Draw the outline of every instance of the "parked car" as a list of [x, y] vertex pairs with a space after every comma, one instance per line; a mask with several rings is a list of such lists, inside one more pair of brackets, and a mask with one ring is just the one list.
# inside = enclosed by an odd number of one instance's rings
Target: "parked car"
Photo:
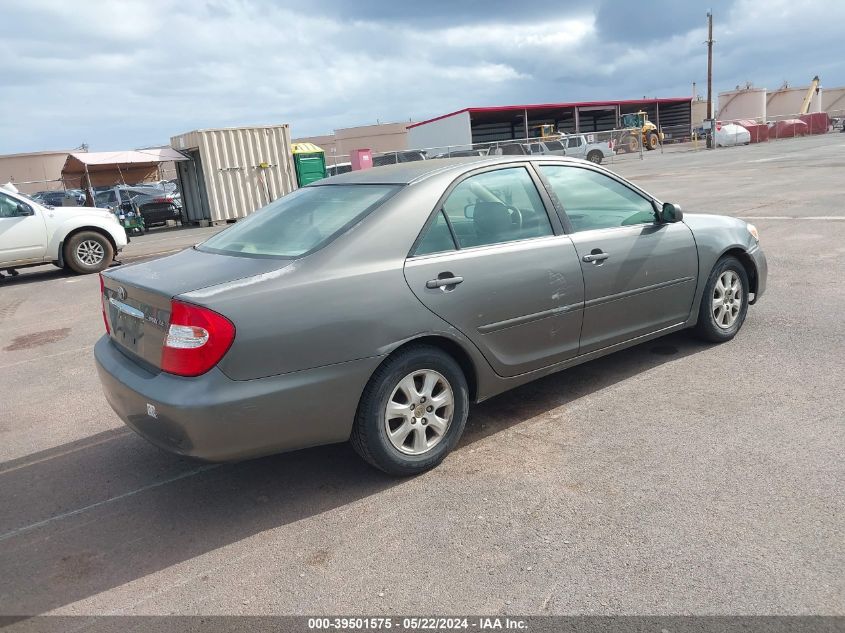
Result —
[[485, 147], [483, 148], [453, 150], [445, 152], [440, 152], [430, 157], [431, 159], [442, 158], [453, 158], [462, 157], [483, 156], [487, 156], [490, 152], [490, 148]]
[[313, 183], [277, 200], [193, 248], [168, 257], [103, 272], [102, 299], [106, 333], [95, 345], [96, 362], [107, 400], [127, 425], [156, 445], [172, 452], [216, 461], [235, 460], [349, 439], [364, 460], [393, 475], [411, 475], [436, 466], [459, 441], [471, 405], [539, 377], [687, 327], [709, 342], [733, 339], [766, 286], [767, 266], [754, 226], [729, 216], [682, 214], [679, 205], [664, 203], [614, 173], [584, 161], [552, 157], [430, 160], [353, 172]]
[[731, 123], [723, 124], [717, 122], [714, 136], [717, 147], [724, 147], [740, 145], [748, 145], [751, 141], [751, 134], [747, 129], [740, 125]]
[[558, 140], [548, 140], [542, 141], [538, 140], [527, 143], [527, 149], [530, 154], [541, 155], [546, 155], [563, 156], [565, 153], [565, 149], [563, 143]]
[[414, 150], [408, 151], [399, 151], [372, 156], [373, 167], [383, 166], [393, 164], [425, 160], [426, 156], [423, 152]]
[[497, 156], [524, 156], [530, 153], [524, 144], [516, 142], [505, 142], [507, 143], [502, 143], [490, 150], [489, 154]]
[[609, 141], [597, 141], [584, 134], [571, 134], [563, 137], [561, 140], [564, 146], [564, 155], [569, 157], [585, 159], [596, 164], [600, 164], [604, 158], [612, 157], [614, 152]]
[[176, 202], [173, 196], [156, 187], [148, 186], [132, 186], [118, 185], [100, 191], [95, 194], [96, 205], [107, 207], [115, 212], [120, 211], [126, 213], [132, 211], [140, 213], [144, 220], [145, 227], [166, 224], [168, 220], [181, 221], [181, 208]]
[[116, 253], [126, 246], [128, 240], [125, 232], [114, 215], [107, 210], [90, 207], [79, 207], [45, 206], [31, 198], [4, 188], [0, 192], [0, 269], [10, 270], [47, 263], [68, 268], [78, 273], [100, 272], [111, 264]]
[[345, 162], [328, 165], [326, 166], [327, 176], [333, 176], [341, 174], [348, 173], [351, 171], [351, 162]]
[[31, 198], [42, 205], [55, 207], [60, 206], [84, 206], [86, 202], [86, 195], [82, 190], [76, 189], [69, 189], [67, 190], [61, 190], [41, 191], [32, 195]]
[[162, 180], [149, 183], [139, 183], [133, 187], [145, 188], [152, 187], [162, 190], [172, 199], [173, 203], [181, 209], [181, 192], [179, 186], [178, 181], [174, 180]]

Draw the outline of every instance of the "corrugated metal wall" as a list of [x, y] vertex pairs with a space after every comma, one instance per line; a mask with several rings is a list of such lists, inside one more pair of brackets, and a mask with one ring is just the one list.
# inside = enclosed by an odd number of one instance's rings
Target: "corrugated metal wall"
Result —
[[193, 164], [180, 168], [186, 212], [189, 220], [207, 219], [213, 221], [237, 220], [249, 214], [295, 189], [296, 183], [292, 161], [289, 125], [199, 130], [171, 138], [171, 145], [176, 149], [186, 152], [194, 158]]

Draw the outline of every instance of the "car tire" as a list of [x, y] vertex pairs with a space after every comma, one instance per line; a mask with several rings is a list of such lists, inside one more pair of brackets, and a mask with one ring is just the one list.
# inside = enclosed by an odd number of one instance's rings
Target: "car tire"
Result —
[[738, 332], [742, 326], [746, 317], [749, 303], [749, 280], [744, 265], [734, 256], [726, 256], [719, 260], [712, 270], [705, 286], [700, 305], [698, 320], [695, 331], [700, 338], [710, 342], [719, 343], [731, 340]]
[[112, 263], [114, 255], [114, 249], [110, 241], [100, 233], [92, 231], [82, 231], [75, 234], [64, 243], [64, 261], [71, 270], [79, 274], [87, 274], [100, 272], [106, 268]]
[[[458, 363], [450, 356], [438, 348], [422, 345], [407, 348], [386, 360], [375, 372], [365, 388], [360, 401], [350, 440], [357, 453], [371, 465], [393, 476], [412, 476], [426, 471], [438, 465], [455, 446], [463, 433], [469, 409], [469, 394], [466, 379]], [[451, 408], [437, 405], [449, 400], [451, 394]], [[409, 379], [416, 394], [409, 397]]]
[[587, 160], [595, 164], [601, 164], [602, 160], [602, 152], [594, 150], [587, 154]]

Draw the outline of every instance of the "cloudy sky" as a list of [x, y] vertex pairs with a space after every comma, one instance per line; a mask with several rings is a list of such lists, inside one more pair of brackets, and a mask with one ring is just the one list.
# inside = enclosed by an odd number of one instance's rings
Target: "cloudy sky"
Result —
[[92, 150], [124, 149], [167, 143], [171, 136], [195, 128], [288, 122], [295, 136], [327, 133], [338, 127], [431, 117], [466, 106], [688, 95], [695, 80], [702, 94], [706, 88], [706, 9], [712, 7], [715, 18], [715, 91], [749, 82], [772, 89], [784, 83], [804, 86], [815, 73], [829, 86], [845, 86], [845, 46], [842, 42], [845, 6], [843, 0], [639, 0], [427, 1], [326, 0], [307, 3], [259, 0], [1, 0], [0, 13], [4, 27], [0, 47], [0, 153], [73, 148], [87, 142]]

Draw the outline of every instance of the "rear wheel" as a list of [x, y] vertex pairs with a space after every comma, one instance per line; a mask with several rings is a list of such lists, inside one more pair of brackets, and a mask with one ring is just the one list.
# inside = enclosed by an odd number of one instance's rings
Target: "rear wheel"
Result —
[[112, 263], [114, 255], [114, 250], [109, 240], [101, 234], [93, 231], [82, 231], [69, 238], [64, 246], [64, 259], [67, 266], [76, 273], [83, 274], [94, 273], [102, 271]]
[[747, 273], [741, 262], [734, 257], [728, 256], [721, 259], [713, 269], [704, 290], [701, 303], [696, 331], [699, 337], [712, 342], [723, 342], [732, 339], [741, 328], [747, 314], [749, 290], [749, 283]]
[[595, 150], [588, 152], [586, 159], [589, 161], [596, 164], [600, 164], [602, 161], [602, 152]]
[[376, 468], [394, 476], [411, 476], [428, 470], [439, 464], [457, 443], [463, 431], [468, 414], [469, 402], [467, 383], [460, 366], [448, 355], [439, 349], [427, 346], [414, 346], [404, 350], [389, 359], [374, 373], [362, 395], [351, 437], [352, 445], [361, 457]]

